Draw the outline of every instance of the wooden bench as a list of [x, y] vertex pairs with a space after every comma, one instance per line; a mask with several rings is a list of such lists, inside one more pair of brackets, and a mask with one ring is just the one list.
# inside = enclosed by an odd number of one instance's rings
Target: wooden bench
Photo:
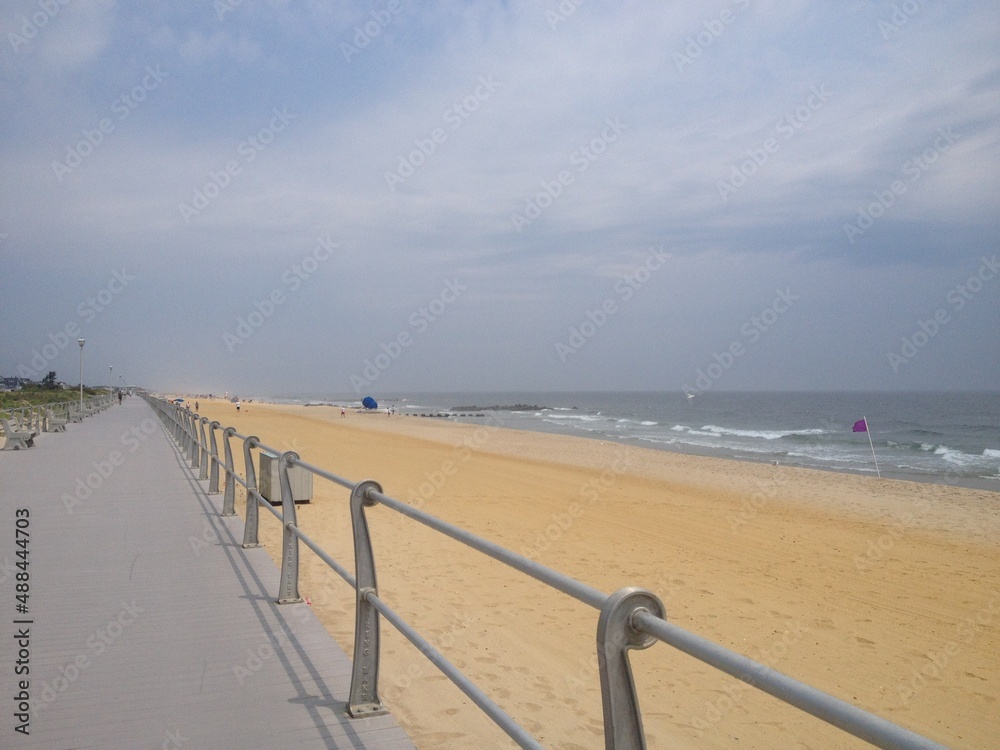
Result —
[[2, 425], [5, 437], [5, 444], [2, 450], [11, 450], [26, 449], [34, 445], [33, 438], [38, 434], [33, 431], [20, 432], [14, 429], [6, 418], [0, 418], [0, 425]]

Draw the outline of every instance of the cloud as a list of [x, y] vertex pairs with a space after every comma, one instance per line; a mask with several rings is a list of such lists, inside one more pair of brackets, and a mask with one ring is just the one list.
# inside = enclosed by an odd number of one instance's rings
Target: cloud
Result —
[[[50, 295], [72, 303], [86, 296], [88, 274], [128, 263], [144, 270], [126, 322], [116, 308], [94, 323], [94, 335], [112, 335], [164, 363], [128, 326], [192, 347], [229, 378], [266, 350], [279, 359], [313, 337], [306, 369], [340, 381], [448, 278], [460, 278], [470, 289], [385, 381], [396, 387], [510, 387], [669, 386], [680, 382], [783, 284], [817, 288], [775, 331], [732, 387], [753, 387], [755, 379], [798, 387], [820, 378], [873, 387], [903, 383], [875, 369], [862, 375], [837, 366], [833, 342], [868, 350], [871, 342], [853, 342], [861, 320], [837, 302], [874, 278], [894, 290], [866, 303], [874, 341], [893, 341], [926, 303], [998, 245], [998, 45], [991, 5], [924, 5], [888, 30], [894, 10], [875, 4], [750, 3], [731, 1], [714, 6], [632, 3], [613, 6], [582, 4], [553, 23], [554, 3], [403, 3], [396, 14], [363, 3], [240, 3], [220, 17], [210, 4], [186, 3], [124, 8], [107, 2], [86, 16], [70, 3], [21, 51], [4, 50], [0, 213], [6, 292], [15, 301]], [[280, 283], [281, 273], [328, 233], [344, 250], [235, 354], [222, 347], [222, 332]], [[603, 300], [652, 247], [662, 247], [674, 259], [612, 320], [568, 369], [554, 354], [553, 342]], [[55, 305], [4, 338], [0, 371], [65, 323], [73, 308]], [[977, 313], [949, 330], [942, 352], [968, 346], [969, 361], [984, 361], [968, 343], [997, 321], [984, 312], [997, 292], [983, 291]], [[907, 384], [932, 384], [944, 365], [930, 352], [906, 374]], [[483, 342], [502, 342], [511, 364], [500, 373], [475, 353]], [[52, 169], [70, 150], [90, 152], [61, 180]], [[141, 101], [124, 118], [114, 106], [140, 86]], [[155, 87], [142, 85], [152, 68], [165, 74]], [[88, 147], [103, 118], [115, 126]], [[851, 320], [838, 341], [829, 320]], [[27, 14], [35, 5], [22, 2], [5, 19]], [[59, 274], [47, 287], [30, 270]], [[359, 49], [345, 60], [344, 43]]]
[[226, 31], [218, 31], [208, 36], [200, 31], [192, 31], [179, 46], [178, 51], [181, 60], [186, 63], [197, 66], [218, 58], [228, 59], [243, 64], [253, 63], [261, 57], [261, 51], [259, 45], [243, 37], [235, 38]]

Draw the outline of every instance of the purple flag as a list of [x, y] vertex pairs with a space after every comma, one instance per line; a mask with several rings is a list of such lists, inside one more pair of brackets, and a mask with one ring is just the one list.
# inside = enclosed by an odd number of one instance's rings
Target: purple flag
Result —
[[854, 423], [853, 428], [853, 432], [867, 432], [867, 424], [865, 418]]

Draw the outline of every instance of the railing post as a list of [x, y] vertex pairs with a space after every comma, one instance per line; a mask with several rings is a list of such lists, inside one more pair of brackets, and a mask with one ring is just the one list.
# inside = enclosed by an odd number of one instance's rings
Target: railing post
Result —
[[657, 642], [656, 638], [640, 632], [631, 625], [634, 612], [644, 611], [665, 620], [665, 609], [660, 599], [650, 592], [637, 588], [623, 588], [610, 595], [601, 609], [597, 633], [597, 652], [601, 686], [606, 750], [645, 750], [646, 744], [634, 681], [627, 652], [633, 649], [645, 649]]
[[206, 438], [205, 425], [209, 420], [205, 417], [196, 417], [195, 418], [198, 424], [200, 467], [199, 479], [208, 479], [209, 473], [208, 469], [209, 459], [208, 443]]
[[379, 697], [378, 686], [380, 651], [380, 640], [379, 613], [367, 598], [370, 594], [378, 595], [374, 557], [364, 508], [375, 505], [375, 501], [369, 498], [369, 491], [383, 492], [381, 486], [376, 481], [366, 480], [357, 484], [352, 491], [350, 502], [355, 555], [356, 591], [356, 619], [352, 673], [347, 710], [351, 717], [369, 716], [388, 712]]
[[211, 466], [208, 490], [208, 494], [219, 494], [219, 469], [218, 448], [215, 433], [215, 429], [221, 426], [219, 421], [211, 421], [208, 426], [210, 441], [210, 458]]
[[291, 527], [296, 526], [296, 512], [288, 474], [289, 462], [299, 457], [294, 451], [287, 451], [279, 457], [279, 475], [282, 504], [282, 527], [283, 531], [282, 558], [278, 599], [279, 604], [302, 602], [298, 589], [298, 572], [299, 568], [298, 537], [292, 532]]
[[189, 436], [187, 426], [187, 418], [183, 411], [175, 405], [174, 412], [174, 418], [177, 423], [178, 439], [178, 443], [185, 454], [190, 457], [190, 447]]
[[188, 426], [189, 448], [190, 467], [193, 469], [199, 468], [200, 462], [200, 450], [197, 439], [197, 428], [195, 418], [188, 410], [185, 410], [185, 419]]
[[[230, 442], [230, 438], [235, 432], [235, 427], [227, 427], [223, 432], [222, 436], [224, 448], [226, 479], [222, 516], [232, 516], [236, 515], [234, 506], [235, 504], [235, 482], [234, 478], [235, 472], [231, 447]], [[212, 424], [219, 425], [218, 421]]]
[[259, 439], [255, 436], [250, 436], [245, 439], [243, 448], [244, 452], [247, 491], [243, 548], [253, 548], [260, 547], [258, 536], [259, 522], [258, 518], [257, 479], [251, 450], [259, 444]]

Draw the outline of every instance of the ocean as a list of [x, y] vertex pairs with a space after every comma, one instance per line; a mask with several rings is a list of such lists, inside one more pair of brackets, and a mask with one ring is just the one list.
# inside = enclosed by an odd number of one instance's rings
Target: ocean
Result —
[[[1000, 492], [1000, 393], [765, 393], [705, 392], [689, 398], [683, 393], [613, 392], [499, 393], [373, 393], [381, 409], [392, 408], [400, 415], [431, 416], [481, 424], [486, 418], [507, 428], [586, 437], [678, 452], [876, 476], [876, 460], [882, 477], [948, 484]], [[362, 408], [358, 396], [264, 396], [264, 400], [287, 403], [334, 404]], [[854, 423], [866, 417], [870, 433], [852, 431]], [[486, 411], [491, 406], [519, 408]]]

